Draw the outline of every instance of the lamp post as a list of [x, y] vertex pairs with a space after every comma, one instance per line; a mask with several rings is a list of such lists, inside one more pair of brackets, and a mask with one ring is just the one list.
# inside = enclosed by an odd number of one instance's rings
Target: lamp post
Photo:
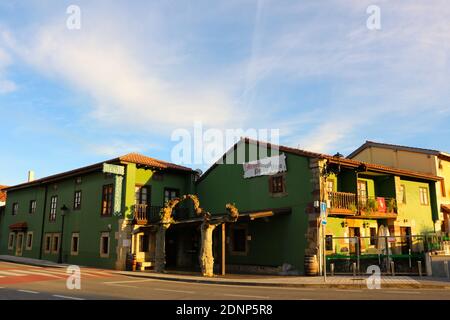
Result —
[[61, 215], [62, 219], [61, 234], [60, 245], [59, 252], [58, 263], [62, 264], [62, 256], [63, 246], [64, 228], [64, 224], [66, 212], [69, 210], [66, 205], [63, 205], [61, 208]]

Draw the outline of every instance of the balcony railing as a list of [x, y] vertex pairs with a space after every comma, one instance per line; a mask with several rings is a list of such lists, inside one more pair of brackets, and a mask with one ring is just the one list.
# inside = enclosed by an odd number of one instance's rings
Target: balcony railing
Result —
[[397, 206], [395, 198], [377, 197], [357, 197], [355, 193], [339, 192], [328, 192], [331, 207], [330, 209], [330, 213], [334, 214], [377, 217], [388, 217], [397, 214]]
[[[146, 225], [160, 221], [160, 213], [163, 206], [149, 206], [145, 204], [139, 204], [134, 206], [134, 217], [136, 224], [141, 225]], [[189, 218], [189, 212], [188, 208], [184, 208], [175, 208], [172, 213], [174, 220], [181, 220]]]

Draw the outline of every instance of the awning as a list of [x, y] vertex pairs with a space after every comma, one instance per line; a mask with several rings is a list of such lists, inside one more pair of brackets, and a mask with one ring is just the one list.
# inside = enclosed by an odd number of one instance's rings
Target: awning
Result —
[[27, 230], [28, 226], [27, 227], [27, 222], [20, 222], [12, 224], [9, 227], [10, 230], [15, 231], [22, 231]]
[[450, 205], [447, 205], [441, 204], [441, 211], [444, 213], [450, 214]]

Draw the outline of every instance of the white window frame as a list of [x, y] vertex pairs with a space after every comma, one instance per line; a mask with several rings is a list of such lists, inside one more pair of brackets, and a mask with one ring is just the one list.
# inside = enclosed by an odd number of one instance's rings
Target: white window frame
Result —
[[[25, 242], [26, 240], [25, 246], [25, 250], [32, 250], [34, 237], [33, 232], [34, 231], [28, 231], [26, 234]], [[31, 236], [31, 246], [28, 245], [28, 237]]]
[[[23, 232], [18, 232], [16, 238], [16, 246], [15, 255], [18, 256], [22, 256], [23, 254], [23, 250], [25, 237], [25, 233]], [[21, 245], [19, 247], [18, 245], [18, 241], [20, 235], [22, 239]]]
[[[8, 250], [13, 250], [14, 248], [15, 243], [16, 239], [16, 236], [14, 232], [10, 232], [8, 236]], [[11, 239], [11, 235], [12, 237], [12, 242]]]
[[[110, 252], [110, 233], [108, 232], [102, 232], [100, 235], [100, 257], [103, 258], [109, 258]], [[105, 255], [105, 253], [103, 253], [103, 238], [104, 238], [107, 237], [108, 239], [108, 251]]]
[[[420, 204], [424, 206], [428, 206], [430, 203], [429, 199], [428, 188], [426, 187], [419, 187], [419, 196]], [[424, 197], [424, 198], [421, 197], [425, 196]], [[422, 192], [423, 191], [425, 192]], [[426, 201], [423, 201], [424, 200]]]
[[[44, 239], [44, 252], [45, 254], [49, 254], [51, 253], [52, 245], [52, 234], [48, 233], [46, 233], [44, 237], [45, 241]], [[47, 239], [49, 239], [49, 248], [47, 251]]]
[[[60, 249], [61, 243], [61, 237], [60, 233], [54, 233], [52, 234], [51, 249], [51, 253], [54, 254], [58, 254]], [[56, 251], [54, 248], [55, 242], [55, 238], [58, 238], [58, 245]]]
[[[80, 242], [80, 237], [78, 232], [74, 232], [73, 234], [72, 232], [71, 243], [71, 255], [75, 256], [79, 254]], [[73, 251], [74, 238], [77, 238], [78, 240], [77, 247], [77, 251]]]

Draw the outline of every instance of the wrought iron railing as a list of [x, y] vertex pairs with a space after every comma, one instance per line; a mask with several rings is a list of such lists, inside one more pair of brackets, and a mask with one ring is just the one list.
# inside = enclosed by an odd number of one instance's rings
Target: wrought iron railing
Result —
[[357, 197], [355, 193], [341, 192], [335, 192], [333, 191], [328, 193], [328, 197], [330, 201], [331, 208], [333, 212], [340, 213], [352, 213], [361, 215], [374, 214], [397, 214], [397, 203], [394, 198], [378, 197], [365, 197], [361, 196]]
[[[137, 225], [145, 225], [158, 222], [160, 219], [160, 215], [162, 206], [149, 206], [145, 204], [138, 204], [134, 206], [134, 219]], [[189, 208], [180, 207], [173, 210], [173, 220], [183, 220], [189, 217]]]

